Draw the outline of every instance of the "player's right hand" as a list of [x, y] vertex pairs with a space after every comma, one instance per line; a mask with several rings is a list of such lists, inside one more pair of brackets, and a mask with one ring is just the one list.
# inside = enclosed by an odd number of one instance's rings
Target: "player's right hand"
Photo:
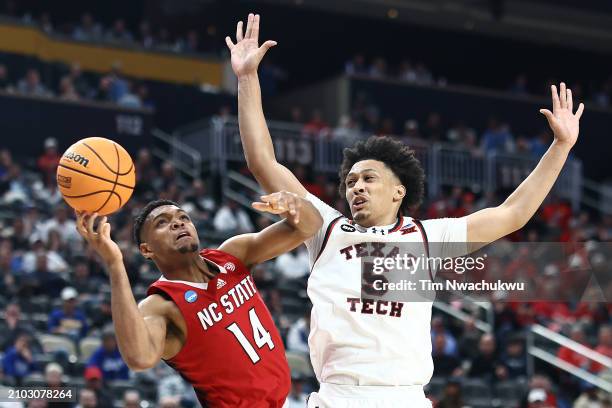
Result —
[[87, 242], [94, 251], [100, 256], [107, 266], [109, 266], [116, 262], [123, 262], [123, 256], [119, 246], [112, 240], [110, 235], [111, 231], [111, 226], [106, 216], [102, 217], [98, 223], [97, 228], [94, 227], [96, 219], [100, 216], [96, 213], [91, 214], [83, 212], [76, 212], [77, 217], [76, 228], [79, 233]]
[[258, 210], [274, 214], [282, 215], [291, 221], [295, 224], [299, 224], [300, 211], [302, 204], [302, 199], [295, 193], [284, 191], [274, 193], [260, 196], [262, 202], [256, 202], [252, 203], [252, 207]]
[[228, 35], [225, 39], [226, 43], [231, 53], [231, 63], [234, 72], [238, 77], [249, 74], [256, 73], [260, 62], [268, 50], [277, 44], [275, 41], [266, 41], [259, 47], [258, 42], [260, 15], [251, 13], [248, 17], [246, 32], [243, 34], [243, 21], [237, 22], [236, 37], [236, 44], [234, 44]]

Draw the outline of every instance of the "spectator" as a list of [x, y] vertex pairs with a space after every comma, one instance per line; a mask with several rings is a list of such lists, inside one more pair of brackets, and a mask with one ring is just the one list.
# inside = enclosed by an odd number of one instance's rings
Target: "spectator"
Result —
[[42, 30], [44, 32], [47, 34], [52, 34], [53, 32], [53, 23], [52, 25], [51, 17], [49, 13], [46, 12], [41, 14], [39, 23]]
[[65, 204], [61, 204], [54, 209], [54, 217], [41, 225], [40, 230], [43, 239], [48, 242], [50, 232], [54, 230], [58, 232], [62, 241], [71, 245], [82, 242], [82, 239], [76, 230], [76, 224], [74, 220], [70, 218], [67, 206]]
[[359, 139], [361, 135], [355, 122], [347, 115], [341, 115], [338, 125], [332, 132], [332, 137], [333, 141], [338, 142], [345, 146], [351, 146]]
[[369, 69], [368, 73], [370, 77], [375, 78], [386, 78], [388, 74], [387, 69], [387, 63], [383, 58], [377, 57], [373, 62]]
[[531, 153], [533, 157], [538, 158], [542, 157], [549, 147], [551, 143], [552, 139], [550, 134], [547, 129], [543, 129], [537, 136], [530, 141], [530, 147]]
[[84, 313], [77, 307], [78, 292], [73, 287], [65, 287], [61, 293], [61, 299], [63, 302], [63, 307], [52, 311], [49, 317], [48, 326], [49, 333], [66, 335], [75, 340], [79, 340], [87, 334], [88, 327]]
[[183, 50], [186, 52], [195, 53], [200, 52], [201, 48], [200, 47], [200, 41], [198, 32], [195, 30], [190, 30], [187, 34], [186, 40], [184, 43]]
[[482, 147], [484, 151], [488, 153], [495, 152], [508, 152], [513, 150], [514, 146], [513, 138], [507, 126], [502, 124], [495, 118], [491, 118], [487, 129], [482, 136]]
[[155, 105], [154, 101], [150, 98], [149, 93], [148, 87], [144, 84], [141, 83], [137, 88], [136, 95], [139, 99], [142, 107], [150, 109], [155, 109]]
[[[599, 328], [598, 339], [598, 343], [595, 349], [598, 352], [609, 358], [612, 358], [612, 326], [608, 325], [604, 325]], [[591, 367], [591, 371], [595, 373], [599, 373], [605, 369], [605, 367], [599, 363], [593, 362]]]
[[142, 102], [137, 94], [133, 93], [133, 83], [130, 81], [126, 81], [126, 92], [119, 98], [117, 102], [120, 106], [132, 108], [142, 108]]
[[97, 402], [98, 400], [101, 407], [109, 407], [113, 406], [112, 396], [107, 390], [104, 384], [101, 370], [95, 366], [90, 366], [85, 369], [84, 374], [85, 384], [85, 388], [94, 392], [96, 396]]
[[460, 360], [456, 357], [446, 352], [446, 337], [444, 333], [436, 335], [433, 342], [432, 352], [432, 356], [434, 364], [435, 375], [444, 377], [461, 375], [462, 371], [460, 367]]
[[558, 406], [550, 404], [550, 398], [549, 393], [545, 390], [541, 388], [534, 388], [529, 391], [527, 397], [527, 408], [554, 408]]
[[6, 350], [11, 346], [15, 344], [17, 338], [23, 335], [32, 335], [35, 331], [30, 322], [22, 320], [21, 309], [17, 303], [9, 303], [6, 307], [4, 314], [4, 321], [6, 326], [3, 331], [2, 351]]
[[21, 385], [24, 378], [36, 370], [36, 365], [33, 359], [32, 352], [30, 346], [30, 336], [27, 334], [21, 334], [16, 339], [14, 345], [7, 350], [2, 360], [4, 376], [12, 381], [17, 385]]
[[510, 88], [509, 91], [515, 95], [524, 96], [528, 94], [527, 85], [527, 78], [525, 74], [520, 74], [515, 78], [514, 82]]
[[138, 391], [136, 390], [128, 390], [124, 393], [123, 402], [123, 407], [126, 408], [140, 408], [140, 395]]
[[98, 367], [102, 372], [104, 381], [121, 380], [125, 380], [129, 379], [129, 369], [122, 358], [118, 348], [114, 332], [110, 329], [108, 329], [103, 332], [102, 339], [102, 345], [92, 355], [88, 363], [88, 367]]
[[57, 140], [52, 137], [47, 137], [44, 142], [44, 153], [38, 158], [37, 163], [38, 168], [42, 174], [46, 185], [57, 182], [55, 180], [57, 168], [61, 157], [57, 150], [58, 146]]
[[515, 337], [510, 339], [506, 347], [505, 353], [501, 360], [506, 369], [508, 374], [508, 378], [513, 379], [527, 379], [527, 358], [524, 346], [524, 340], [517, 337]]
[[475, 318], [471, 317], [464, 322], [463, 327], [462, 334], [458, 345], [459, 349], [459, 356], [466, 357], [471, 360], [477, 356], [478, 352], [478, 344], [480, 336], [480, 332], [476, 326]]
[[454, 145], [463, 147], [471, 145], [477, 138], [476, 131], [472, 128], [467, 126], [464, 121], [459, 121], [456, 125], [448, 130], [446, 134], [446, 140]]
[[275, 263], [275, 267], [282, 275], [285, 279], [297, 279], [305, 277], [309, 273], [310, 269], [308, 253], [302, 245], [289, 252], [283, 254], [276, 258]]
[[424, 140], [419, 130], [419, 125], [417, 121], [413, 119], [408, 119], [404, 124], [403, 134], [401, 136], [402, 140], [403, 138], [407, 144], [420, 143]]
[[111, 72], [107, 75], [101, 80], [104, 84], [105, 97], [114, 102], [118, 102], [129, 91], [128, 87], [128, 83], [123, 77], [121, 71], [121, 62], [115, 62], [112, 67]]
[[422, 62], [418, 62], [416, 65], [416, 82], [421, 85], [429, 85], [433, 84], [433, 76], [431, 72]]
[[64, 78], [68, 78], [71, 82], [74, 89], [79, 98], [84, 98], [89, 99], [93, 97], [93, 91], [91, 86], [89, 82], [82, 73], [81, 65], [77, 62], [71, 64], [69, 72]]
[[10, 92], [14, 89], [13, 88], [9, 80], [8, 74], [8, 70], [4, 64], [0, 64], [0, 91]]
[[443, 128], [441, 115], [436, 112], [431, 112], [428, 116], [425, 125], [422, 130], [423, 137], [430, 143], [439, 142], [443, 141], [445, 132]]
[[76, 408], [97, 408], [100, 406], [98, 403], [95, 392], [86, 388], [82, 388], [79, 393], [79, 399], [78, 404]]
[[195, 179], [192, 183], [192, 187], [190, 190], [191, 194], [185, 197], [183, 208], [196, 220], [196, 227], [200, 222], [204, 225], [211, 225], [214, 213], [216, 209], [216, 204], [213, 198], [208, 194], [206, 184], [200, 179]]
[[595, 385], [585, 382], [582, 388], [582, 392], [578, 398], [574, 402], [572, 408], [603, 408], [606, 407], [602, 404], [597, 392], [597, 389]]
[[12, 230], [10, 233], [10, 238], [12, 245], [13, 249], [17, 251], [26, 251], [29, 247], [29, 233], [26, 228], [23, 218], [17, 216], [13, 221], [12, 226]]
[[96, 310], [96, 312], [92, 318], [92, 328], [102, 329], [106, 326], [112, 323], [112, 314], [110, 294], [103, 296]]
[[40, 75], [37, 69], [29, 69], [26, 74], [25, 78], [20, 80], [17, 85], [17, 92], [22, 94], [43, 97], [52, 96], [45, 86], [41, 83], [40, 79]]
[[118, 19], [113, 23], [113, 27], [106, 33], [105, 38], [107, 41], [128, 43], [133, 42], [133, 37], [131, 33], [126, 29], [125, 25], [125, 21], [122, 19]]
[[435, 408], [464, 408], [465, 406], [462, 395], [461, 383], [458, 379], [450, 378], [445, 387], [443, 393], [441, 400], [435, 406]]
[[431, 330], [431, 334], [432, 342], [435, 342], [435, 338], [439, 335], [443, 334], [445, 337], [445, 347], [444, 352], [446, 355], [457, 356], [457, 343], [455, 338], [445, 327], [443, 318], [440, 316], [434, 316], [432, 319]]
[[149, 21], [144, 20], [139, 23], [139, 36], [138, 40], [141, 46], [145, 48], [152, 48], [155, 44], [155, 39], [152, 33]]
[[100, 39], [102, 35], [102, 27], [97, 23], [93, 19], [90, 13], [86, 12], [81, 17], [81, 24], [75, 28], [73, 34], [73, 38], [80, 41], [96, 41]]
[[473, 361], [469, 372], [469, 376], [472, 377], [482, 378], [490, 382], [500, 379], [506, 378], [507, 374], [507, 370], [505, 368], [498, 360], [496, 354], [496, 344], [495, 339], [492, 334], [487, 334], [482, 335], [479, 344], [479, 354]]
[[312, 113], [310, 121], [305, 124], [302, 130], [303, 133], [308, 136], [313, 138], [317, 138], [321, 136], [329, 130], [329, 126], [322, 118], [320, 110], [316, 109]]
[[291, 389], [287, 399], [289, 403], [287, 408], [301, 408], [306, 407], [308, 396], [303, 389], [304, 384], [304, 380], [303, 376], [299, 373], [291, 373]]
[[72, 101], [78, 101], [80, 98], [79, 94], [77, 93], [71, 80], [68, 76], [61, 79], [59, 86], [59, 95], [60, 99]]
[[309, 354], [308, 338], [310, 331], [310, 307], [307, 307], [303, 316], [293, 323], [289, 329], [287, 336], [287, 351], [300, 352], [305, 354]]
[[417, 73], [409, 60], [403, 60], [400, 65], [399, 72], [399, 79], [406, 82], [413, 83], [417, 81]]
[[362, 75], [367, 74], [368, 70], [365, 63], [365, 57], [361, 54], [356, 54], [351, 60], [345, 63], [345, 73], [349, 75]]
[[[31, 288], [31, 295], [44, 295], [52, 297], [58, 296], [65, 285], [65, 282], [61, 276], [50, 269], [52, 255], [51, 251], [38, 250], [27, 254], [25, 256], [34, 255], [35, 259], [34, 267], [31, 273], [21, 275], [21, 280], [25, 287]], [[65, 262], [61, 269], [65, 270]], [[39, 241], [34, 245], [41, 245]], [[29, 260], [26, 258], [24, 264]]]
[[239, 205], [234, 200], [228, 199], [224, 205], [219, 208], [214, 218], [213, 223], [215, 230], [226, 233], [232, 232], [236, 234], [252, 232], [254, 231], [253, 225], [246, 211], [239, 207]]
[[84, 258], [80, 257], [74, 261], [73, 276], [71, 280], [71, 284], [84, 300], [89, 300], [95, 295], [99, 293], [99, 289], [102, 283], [101, 279], [91, 275], [89, 264]]
[[[61, 392], [66, 385], [62, 378], [64, 373], [62, 366], [55, 362], [51, 362], [46, 365], [45, 370], [45, 387], [50, 390], [57, 390]], [[55, 401], [47, 401], [47, 408], [69, 408], [73, 406], [73, 404], [69, 402]]]
[[166, 396], [164, 397], [159, 399], [159, 405], [158, 403], [159, 408], [180, 408], [180, 398], [176, 396]]

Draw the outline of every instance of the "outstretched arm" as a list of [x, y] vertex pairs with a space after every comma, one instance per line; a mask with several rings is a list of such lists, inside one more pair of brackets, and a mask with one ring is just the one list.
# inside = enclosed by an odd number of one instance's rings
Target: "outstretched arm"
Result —
[[247, 266], [263, 262], [276, 257], [295, 248], [313, 235], [321, 228], [323, 221], [318, 211], [310, 202], [294, 193], [284, 191], [268, 195], [262, 196], [262, 202], [253, 203], [253, 207], [259, 210], [283, 216], [285, 219], [272, 225], [257, 233], [239, 235], [230, 239], [222, 244], [219, 249], [229, 253], [240, 259]]
[[110, 236], [111, 227], [106, 216], [99, 220], [97, 230], [93, 227], [98, 214], [88, 214], [82, 213], [77, 215], [77, 229], [80, 234], [101, 257], [110, 276], [111, 288], [111, 307], [114, 327], [118, 345], [120, 352], [128, 367], [134, 370], [144, 370], [152, 367], [160, 361], [164, 349], [166, 333], [166, 318], [159, 313], [159, 307], [155, 306], [156, 302], [144, 301], [140, 311], [132, 292], [120, 249]]
[[259, 47], [258, 42], [260, 15], [249, 14], [246, 31], [244, 34], [242, 21], [238, 22], [236, 33], [236, 45], [231, 41], [230, 36], [226, 37], [226, 43], [231, 52], [231, 59], [232, 67], [238, 79], [238, 102], [240, 134], [248, 167], [264, 190], [268, 193], [284, 190], [298, 194], [302, 198], [308, 193], [295, 176], [287, 168], [276, 161], [274, 149], [263, 111], [260, 86], [257, 71], [259, 64], [267, 51], [272, 47], [276, 45], [276, 41], [267, 41]]
[[573, 105], [571, 89], [566, 89], [565, 83], [561, 83], [559, 95], [554, 84], [551, 88], [553, 107], [553, 112], [542, 108], [540, 112], [546, 117], [555, 137], [553, 142], [536, 167], [530, 174], [503, 203], [497, 207], [484, 209], [473, 214], [466, 216], [467, 224], [467, 238], [469, 243], [477, 244], [470, 249], [476, 249], [484, 244], [490, 243], [523, 227], [536, 212], [551, 189], [564, 165], [571, 149], [576, 142], [579, 132], [579, 121], [585, 106], [581, 103], [576, 113], [573, 113]]

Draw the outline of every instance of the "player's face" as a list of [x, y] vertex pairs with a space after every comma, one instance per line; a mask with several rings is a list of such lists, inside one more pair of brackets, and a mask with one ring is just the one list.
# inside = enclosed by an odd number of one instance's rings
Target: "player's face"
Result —
[[367, 227], [380, 224], [386, 220], [392, 212], [394, 218], [403, 197], [398, 195], [404, 189], [395, 174], [382, 162], [370, 159], [357, 162], [352, 167], [345, 180], [346, 196], [353, 219], [361, 225]]
[[199, 240], [196, 229], [187, 213], [180, 208], [172, 205], [166, 205], [155, 208], [148, 216], [145, 227], [145, 241], [150, 251], [159, 257], [178, 253], [183, 254], [196, 252], [199, 248]]

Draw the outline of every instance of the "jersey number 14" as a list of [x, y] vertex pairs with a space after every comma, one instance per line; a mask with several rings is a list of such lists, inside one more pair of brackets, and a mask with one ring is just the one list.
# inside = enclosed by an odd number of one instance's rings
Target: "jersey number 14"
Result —
[[[249, 316], [255, 343], [258, 349], [261, 349], [266, 344], [270, 350], [274, 349], [274, 345], [270, 334], [263, 326], [258, 317], [254, 308], [249, 310]], [[236, 338], [246, 353], [254, 364], [260, 360], [260, 356], [244, 334], [236, 322], [235, 322], [226, 327]]]

